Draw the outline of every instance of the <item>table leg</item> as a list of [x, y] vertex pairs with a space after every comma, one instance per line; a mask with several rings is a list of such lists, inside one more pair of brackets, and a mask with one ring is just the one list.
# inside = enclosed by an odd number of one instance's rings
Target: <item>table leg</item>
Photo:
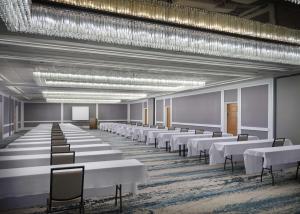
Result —
[[181, 145], [179, 145], [179, 156], [181, 156]]
[[183, 148], [183, 157], [187, 156], [186, 155], [186, 145], [184, 143]]

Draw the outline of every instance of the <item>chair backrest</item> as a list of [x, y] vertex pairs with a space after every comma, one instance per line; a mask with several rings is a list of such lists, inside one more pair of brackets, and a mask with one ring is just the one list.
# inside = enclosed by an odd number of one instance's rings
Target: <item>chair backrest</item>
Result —
[[202, 129], [195, 129], [195, 134], [204, 134], [204, 130]]
[[237, 140], [238, 141], [248, 141], [248, 134], [239, 134]]
[[57, 153], [70, 152], [70, 144], [65, 144], [61, 145], [51, 145], [51, 153]]
[[189, 128], [182, 128], [181, 127], [180, 132], [188, 132], [189, 130]]
[[54, 136], [56, 135], [53, 136], [52, 134], [51, 139], [54, 140], [61, 140], [65, 139], [64, 135], [60, 135]]
[[143, 127], [149, 127], [149, 125], [148, 124], [144, 124]]
[[283, 146], [285, 141], [285, 138], [277, 138], [275, 139], [274, 140], [274, 141], [272, 145], [272, 147], [274, 147]]
[[175, 127], [169, 127], [168, 130], [175, 130]]
[[158, 126], [158, 129], [165, 129], [165, 126], [160, 126], [162, 125]]
[[150, 128], [156, 128], [156, 126], [154, 125], [150, 125]]
[[67, 139], [58, 139], [56, 140], [51, 140], [51, 146], [59, 145], [63, 145], [67, 143]]
[[144, 124], [140, 123], [137, 123], [137, 126], [142, 126]]
[[50, 185], [50, 203], [53, 201], [67, 201], [79, 198], [83, 199], [84, 176], [84, 166], [74, 166], [76, 167], [56, 168], [52, 168], [51, 170]]
[[222, 132], [219, 131], [215, 131], [215, 133], [214, 131], [212, 137], [222, 137]]
[[75, 152], [73, 151], [69, 152], [61, 153], [51, 153], [51, 157], [50, 164], [52, 165], [67, 164], [71, 164], [75, 162]]

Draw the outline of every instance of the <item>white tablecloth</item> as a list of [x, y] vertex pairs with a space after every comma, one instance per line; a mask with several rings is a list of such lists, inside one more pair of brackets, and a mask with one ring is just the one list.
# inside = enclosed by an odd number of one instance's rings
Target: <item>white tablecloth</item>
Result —
[[173, 130], [168, 130], [167, 128], [165, 129], [160, 129], [149, 131], [148, 130], [147, 140], [146, 144], [148, 145], [155, 144], [155, 138], [157, 138], [157, 136], [161, 133], [173, 133], [181, 131], [179, 129]]
[[[192, 133], [184, 135], [173, 135], [171, 138], [170, 144], [171, 148], [171, 151], [175, 151], [179, 150], [179, 145], [187, 145], [189, 139], [198, 138], [207, 138], [212, 137], [213, 132], [205, 131], [204, 134], [196, 134]], [[232, 134], [224, 133], [223, 134], [224, 137], [232, 136]]]
[[300, 145], [293, 145], [291, 146], [273, 147], [249, 149], [244, 152], [244, 161], [246, 172], [246, 174], [252, 174], [261, 172], [262, 166], [262, 158], [264, 158], [264, 163], [263, 165], [266, 169], [266, 167], [275, 166], [282, 168], [282, 169], [291, 165], [285, 165], [288, 164], [297, 163], [300, 159]]
[[[40, 154], [38, 155], [26, 155], [4, 156], [0, 156], [0, 169], [19, 168], [23, 167], [42, 166], [50, 165], [51, 154]], [[106, 150], [104, 151], [96, 151], [80, 152], [76, 152], [75, 155], [75, 163], [92, 162], [101, 161], [114, 160], [118, 160], [123, 159], [122, 151], [118, 150]]]
[[[226, 157], [233, 156], [234, 161], [238, 161], [242, 160], [243, 162], [243, 156], [244, 152], [248, 149], [254, 148], [258, 148], [271, 147], [274, 140], [275, 139], [266, 139], [262, 140], [254, 140], [238, 142], [239, 141], [229, 142], [223, 142], [215, 143], [211, 146], [209, 151], [210, 163], [211, 165], [215, 164], [224, 163], [225, 156]], [[288, 139], [286, 139], [284, 145], [292, 145], [292, 142]]]
[[195, 130], [190, 130], [187, 132], [183, 132], [177, 131], [172, 133], [172, 132], [163, 133], [159, 133], [156, 138], [157, 138], [158, 146], [158, 148], [165, 148], [166, 146], [166, 142], [171, 142], [171, 138], [174, 136], [180, 136], [189, 134], [192, 135], [195, 133]]
[[[10, 148], [0, 149], [0, 156], [22, 155], [27, 155], [46, 154], [50, 154], [51, 151], [50, 144], [48, 146], [42, 147], [38, 147], [18, 148]], [[94, 151], [111, 150], [111, 145], [109, 144], [87, 144], [85, 145], [71, 145], [70, 148], [71, 151], [80, 152]]]
[[[26, 207], [39, 204], [45, 205], [49, 193], [50, 183], [50, 172], [51, 168], [56, 168], [59, 166], [41, 166], [37, 167], [32, 167], [9, 169], [4, 169], [0, 170], [0, 208], [15, 207]], [[104, 191], [109, 187], [113, 187], [118, 184], [123, 184], [123, 194], [126, 192], [131, 192], [135, 193], [136, 189], [136, 183], [146, 183], [147, 177], [144, 164], [134, 159], [129, 160], [118, 160], [112, 161], [92, 162], [76, 164], [60, 165], [59, 167], [85, 166], [84, 191], [85, 198], [88, 197], [102, 195], [114, 195], [114, 188], [110, 188], [108, 193]], [[126, 183], [132, 188], [125, 189]]]
[[[15, 140], [14, 142], [35, 142], [40, 141], [51, 140], [51, 137], [42, 137], [38, 138], [20, 138]], [[87, 135], [83, 135], [85, 136], [65, 136], [67, 140], [80, 139], [88, 139], [95, 138], [95, 136]]]
[[[50, 140], [45, 140], [47, 141], [27, 142], [14, 142], [9, 144], [8, 147], [9, 148], [18, 148], [39, 147], [50, 146], [51, 142]], [[102, 141], [101, 139], [95, 138], [89, 138], [91, 139], [82, 140], [84, 139], [71, 140], [67, 140], [67, 143], [73, 145], [84, 145], [93, 143], [101, 143]]]
[[[209, 151], [209, 150], [213, 143], [218, 142], [224, 142], [237, 141], [237, 136], [232, 136], [230, 137], [223, 137], [205, 138], [197, 138], [189, 139], [187, 144], [188, 152], [188, 157], [194, 156], [198, 156], [199, 155], [201, 150], [204, 151], [204, 150]], [[249, 135], [248, 140], [258, 140], [258, 137], [254, 136], [250, 136]]]

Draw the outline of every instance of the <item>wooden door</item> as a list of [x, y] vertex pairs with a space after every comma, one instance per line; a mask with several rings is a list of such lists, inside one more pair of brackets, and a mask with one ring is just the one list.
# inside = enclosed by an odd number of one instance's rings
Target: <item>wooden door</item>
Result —
[[166, 125], [167, 127], [171, 127], [171, 123], [170, 112], [170, 107], [166, 107]]
[[144, 124], [148, 124], [148, 110], [146, 107], [144, 110]]
[[227, 133], [230, 133], [234, 135], [235, 137], [237, 134], [237, 104], [235, 103], [230, 103], [232, 104], [227, 104]]

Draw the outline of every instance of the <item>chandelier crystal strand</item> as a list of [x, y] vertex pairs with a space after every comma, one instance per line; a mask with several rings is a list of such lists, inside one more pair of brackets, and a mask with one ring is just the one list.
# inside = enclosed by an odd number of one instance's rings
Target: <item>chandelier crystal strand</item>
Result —
[[286, 1], [297, 4], [300, 4], [300, 0], [284, 0]]
[[300, 47], [277, 44], [239, 38], [192, 30], [178, 28], [162, 25], [148, 23], [140, 21], [136, 21], [108, 16], [88, 13], [81, 13], [77, 11], [53, 8], [37, 5], [32, 5], [32, 17], [31, 25], [26, 32], [68, 38], [87, 40], [131, 46], [177, 51], [199, 54], [205, 54], [224, 57], [229, 57], [252, 60], [300, 65]]
[[[51, 2], [55, 2], [86, 8], [127, 15], [172, 23], [179, 24], [187, 26], [224, 32], [249, 36], [256, 38], [270, 39], [271, 40], [300, 44], [300, 31], [284, 27], [271, 24], [267, 24], [247, 19], [229, 15], [202, 10], [203, 9], [189, 7], [176, 4], [169, 4], [165, 2], [149, 0], [69, 0], [47, 0]], [[300, 0], [288, 0], [292, 2], [296, 3]]]

